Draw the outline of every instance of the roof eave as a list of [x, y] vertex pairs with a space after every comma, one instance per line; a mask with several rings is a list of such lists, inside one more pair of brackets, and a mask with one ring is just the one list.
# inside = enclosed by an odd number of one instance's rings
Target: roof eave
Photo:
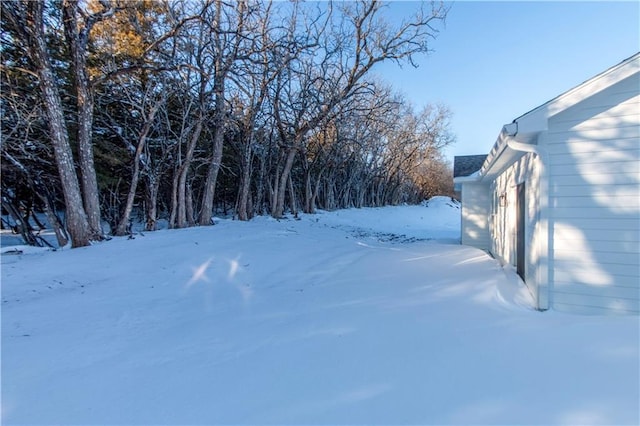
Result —
[[[553, 99], [515, 119], [510, 123], [504, 125], [492, 149], [480, 170], [480, 180], [492, 179], [499, 174], [507, 167], [527, 152], [535, 152], [538, 136], [542, 132], [547, 130], [550, 118], [571, 107], [586, 98], [640, 71], [640, 52], [636, 54]], [[532, 149], [528, 149], [521, 144], [530, 145]]]
[[468, 176], [460, 176], [453, 178], [454, 184], [459, 183], [463, 183], [476, 182], [480, 181], [480, 176], [477, 172], [473, 174]]
[[515, 148], [521, 145], [535, 145], [539, 134], [547, 128], [546, 124], [548, 120], [541, 120], [538, 116], [535, 119], [521, 122], [515, 121], [504, 126], [501, 131], [479, 174], [480, 180], [491, 180], [501, 173], [508, 167], [524, 155], [526, 151], [521, 148]]

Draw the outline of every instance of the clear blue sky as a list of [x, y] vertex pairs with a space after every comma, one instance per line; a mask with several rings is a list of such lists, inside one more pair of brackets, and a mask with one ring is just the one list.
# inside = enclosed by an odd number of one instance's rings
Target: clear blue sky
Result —
[[[495, 141], [502, 126], [523, 114], [640, 51], [640, 7], [638, 2], [491, 2], [465, 1], [453, 3], [445, 24], [436, 40], [432, 43], [433, 53], [418, 58], [419, 68], [415, 69], [408, 65], [400, 69], [394, 64], [383, 64], [376, 70], [380, 75], [407, 96], [417, 108], [429, 103], [443, 102], [454, 112], [452, 127], [458, 141], [447, 150], [447, 156], [488, 153]], [[411, 1], [394, 1], [385, 12], [391, 21], [406, 16], [419, 5]]]

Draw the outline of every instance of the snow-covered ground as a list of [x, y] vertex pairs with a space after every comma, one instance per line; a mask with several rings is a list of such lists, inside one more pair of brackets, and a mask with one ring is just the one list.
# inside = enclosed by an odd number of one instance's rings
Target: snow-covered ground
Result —
[[216, 226], [148, 233], [132, 239], [119, 238], [87, 248], [52, 252], [40, 250], [2, 255], [2, 424], [599, 424], [640, 424], [639, 318], [633, 317], [576, 316], [531, 310], [528, 293], [514, 276], [482, 251], [459, 245], [459, 207], [446, 198], [436, 198], [427, 205], [325, 212], [282, 221], [259, 217], [247, 223], [221, 219]]

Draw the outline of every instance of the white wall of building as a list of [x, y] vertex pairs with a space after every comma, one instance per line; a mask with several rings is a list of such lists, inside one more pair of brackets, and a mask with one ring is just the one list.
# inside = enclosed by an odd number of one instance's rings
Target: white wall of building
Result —
[[525, 282], [536, 299], [540, 298], [544, 299], [538, 306], [546, 308], [547, 302], [546, 282], [549, 277], [541, 277], [539, 269], [541, 257], [546, 259], [547, 253], [541, 251], [540, 240], [542, 236], [539, 224], [540, 212], [540, 159], [536, 154], [528, 153], [502, 172], [491, 184], [492, 195], [490, 228], [491, 232], [491, 251], [493, 255], [504, 263], [517, 267], [517, 185], [524, 183], [525, 187]]
[[538, 308], [584, 313], [640, 314], [640, 53], [630, 58], [505, 125], [475, 181], [463, 181], [462, 209], [463, 213], [462, 243], [486, 249], [505, 264], [517, 266], [518, 185], [525, 183], [524, 212], [524, 279], [536, 300]]
[[553, 306], [560, 311], [640, 313], [640, 94], [640, 74], [636, 73], [549, 119], [549, 130], [545, 139], [549, 156], [550, 194], [550, 233], [552, 240], [553, 267], [551, 273], [553, 288]]
[[491, 195], [488, 184], [470, 182], [466, 182], [462, 186], [461, 196], [462, 204], [461, 218], [462, 222], [461, 227], [461, 244], [467, 245], [489, 251], [490, 247], [489, 220]]

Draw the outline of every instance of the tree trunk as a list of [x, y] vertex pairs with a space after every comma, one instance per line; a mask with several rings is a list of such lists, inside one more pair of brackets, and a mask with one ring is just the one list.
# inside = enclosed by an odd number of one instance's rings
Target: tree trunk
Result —
[[56, 236], [57, 242], [59, 247], [63, 247], [67, 245], [68, 241], [68, 236], [60, 219], [57, 215], [54, 209], [54, 206], [50, 199], [47, 195], [40, 195], [41, 200], [43, 201], [44, 207], [44, 212], [50, 225], [53, 229]]
[[[40, 199], [44, 207], [44, 212], [47, 218], [48, 222], [52, 227], [56, 236], [59, 248], [65, 246], [68, 242], [68, 236], [61, 221], [55, 211], [55, 207], [50, 193], [46, 187], [39, 178], [33, 178], [32, 174], [28, 168], [24, 166], [21, 162], [7, 152], [4, 153], [4, 155], [9, 161], [23, 173], [28, 182], [29, 186], [34, 194]], [[33, 217], [39, 225], [41, 230], [45, 228], [43, 226], [37, 219], [37, 217], [34, 213]]]
[[157, 228], [157, 200], [158, 200], [159, 182], [161, 181], [154, 176], [150, 176], [147, 180], [147, 202], [148, 206], [147, 213], [147, 217], [145, 229], [147, 231], [155, 231]]
[[317, 203], [317, 199], [318, 195], [321, 185], [322, 180], [322, 176], [324, 172], [324, 168], [320, 170], [320, 171], [316, 180], [315, 184], [312, 183], [312, 174], [310, 170], [307, 173], [305, 188], [305, 213], [312, 214], [316, 213]]
[[291, 174], [289, 174], [288, 184], [289, 186], [290, 206], [291, 212], [297, 219], [298, 215], [297, 204], [295, 191]]
[[319, 175], [316, 182], [313, 192], [311, 200], [311, 207], [313, 211], [313, 213], [315, 213], [317, 206], [317, 200], [319, 192], [321, 187], [322, 177], [324, 170], [322, 170]]
[[183, 164], [180, 166], [179, 171], [177, 185], [177, 220], [176, 224], [178, 228], [185, 228], [192, 220], [187, 223], [186, 200], [187, 178], [195, 150], [196, 145], [202, 131], [204, 117], [202, 112], [200, 112], [195, 128], [188, 144], [187, 151]]
[[11, 198], [3, 192], [1, 199], [1, 206], [3, 210], [6, 210], [13, 219], [16, 225], [14, 231], [20, 234], [26, 245], [42, 247], [42, 244], [36, 239], [28, 222], [22, 215], [18, 206], [16, 206], [15, 200]]
[[101, 239], [103, 234], [101, 224], [98, 184], [95, 169], [92, 139], [92, 132], [94, 108], [94, 100], [87, 70], [87, 46], [90, 28], [88, 23], [84, 23], [85, 27], [81, 30], [77, 21], [78, 7], [77, 1], [69, 0], [63, 0], [63, 15], [67, 40], [71, 51], [77, 98], [77, 114], [78, 126], [77, 139], [83, 202], [90, 228], [95, 239]]
[[331, 174], [327, 181], [326, 200], [327, 210], [335, 210], [336, 206], [335, 193], [335, 175]]
[[262, 154], [258, 156], [260, 162], [260, 166], [258, 175], [256, 193], [256, 202], [254, 206], [255, 210], [260, 215], [266, 213], [265, 192], [266, 159], [265, 156], [266, 155]]
[[278, 158], [275, 165], [273, 176], [267, 176], [268, 193], [270, 210], [272, 217], [276, 217], [276, 212], [278, 201], [278, 193], [280, 174], [281, 163], [282, 159], [285, 155], [284, 153], [278, 153]]
[[245, 145], [242, 161], [242, 169], [241, 184], [239, 194], [239, 198], [237, 211], [239, 220], [245, 221], [248, 220], [251, 214], [249, 211], [251, 175], [252, 169], [252, 156], [253, 132], [250, 132], [251, 134], [248, 139], [246, 146]]
[[279, 178], [275, 203], [275, 207], [273, 210], [273, 218], [282, 218], [284, 212], [285, 198], [286, 188], [288, 181], [293, 165], [297, 150], [297, 149], [293, 147], [288, 149], [285, 164], [282, 172]]
[[116, 229], [116, 235], [122, 236], [127, 234], [127, 230], [139, 180], [141, 156], [146, 143], [146, 140], [157, 111], [159, 104], [156, 104], [152, 109], [141, 131], [133, 161], [133, 169], [130, 186], [125, 206], [125, 208], [120, 221]]
[[193, 191], [192, 186], [190, 181], [185, 188], [186, 201], [185, 206], [185, 210], [186, 218], [188, 226], [192, 226], [196, 223], [194, 223], [195, 216], [194, 212]]
[[95, 169], [92, 139], [93, 109], [93, 95], [87, 87], [85, 83], [78, 83], [78, 148], [82, 187], [83, 200], [89, 223], [94, 238], [101, 239], [103, 234], [100, 219], [101, 220], [98, 185]]
[[[214, 123], [215, 123], [213, 139], [213, 152], [206, 179], [201, 210], [199, 220], [199, 225], [212, 225], [213, 203], [217, 178], [222, 160], [225, 128], [224, 123], [224, 89], [225, 87], [224, 82], [225, 74], [222, 70], [222, 65], [221, 52], [219, 52], [215, 62], [215, 80], [213, 89], [215, 97]], [[217, 12], [219, 15], [221, 6], [217, 1]]]
[[314, 208], [312, 205], [313, 193], [311, 179], [311, 171], [308, 169], [305, 174], [306, 175], [305, 180], [305, 201], [303, 210], [305, 214], [310, 214], [314, 213]]
[[212, 225], [213, 205], [213, 201], [215, 193], [215, 187], [222, 160], [224, 136], [224, 126], [219, 122], [216, 126], [214, 133], [213, 153], [212, 160], [209, 166], [207, 177], [204, 188], [204, 193], [201, 212], [200, 211], [199, 225]]
[[[239, 20], [237, 29], [238, 33], [233, 36], [229, 33], [223, 34], [224, 29], [220, 28], [224, 4], [221, 0], [215, 0], [215, 14], [214, 18], [215, 32], [212, 42], [215, 51], [213, 96], [215, 96], [214, 119], [213, 153], [206, 180], [199, 220], [200, 225], [212, 225], [213, 204], [218, 174], [221, 166], [223, 151], [226, 119], [225, 114], [225, 81], [232, 64], [236, 59], [236, 53], [241, 37], [242, 25], [243, 3], [238, 3]], [[231, 43], [230, 50], [225, 55], [225, 45], [230, 41], [224, 42], [227, 37], [236, 37]]]
[[75, 169], [74, 163], [60, 97], [48, 55], [43, 25], [43, 2], [27, 2], [29, 21], [34, 26], [28, 30], [31, 34], [28, 50], [36, 68], [49, 128], [51, 140], [62, 186], [66, 209], [67, 226], [72, 242], [72, 247], [88, 246], [93, 235], [88, 222]]
[[171, 202], [170, 215], [168, 223], [169, 228], [171, 229], [175, 228], [178, 206], [177, 208], [178, 202], [178, 189], [180, 173], [180, 166], [178, 169], [174, 171], [174, 175], [172, 181]]

